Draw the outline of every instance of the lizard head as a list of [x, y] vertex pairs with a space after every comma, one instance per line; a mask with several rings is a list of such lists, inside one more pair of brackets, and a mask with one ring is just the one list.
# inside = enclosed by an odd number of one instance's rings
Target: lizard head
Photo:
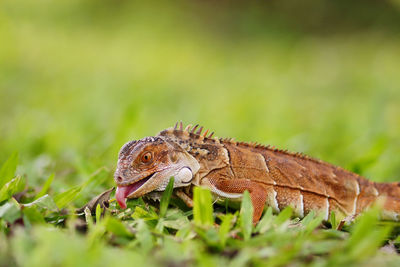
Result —
[[153, 191], [164, 191], [171, 177], [174, 176], [174, 188], [186, 186], [190, 185], [194, 175], [199, 170], [200, 166], [197, 160], [176, 143], [163, 137], [147, 137], [140, 140], [128, 142], [120, 149], [117, 168], [114, 175], [114, 179], [117, 185], [116, 196], [116, 200], [122, 208], [126, 208], [126, 198], [136, 198]]

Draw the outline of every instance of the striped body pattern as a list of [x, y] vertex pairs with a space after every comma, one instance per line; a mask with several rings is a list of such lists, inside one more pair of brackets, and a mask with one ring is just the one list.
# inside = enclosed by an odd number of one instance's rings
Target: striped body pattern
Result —
[[[186, 164], [190, 172], [190, 184], [176, 186], [175, 194], [191, 206], [191, 187], [196, 186], [208, 187], [217, 199], [228, 199], [239, 202], [244, 191], [249, 191], [254, 209], [253, 221], [257, 222], [260, 218], [265, 207], [270, 206], [277, 213], [288, 206], [292, 206], [295, 216], [304, 217], [311, 211], [321, 214], [327, 221], [332, 211], [340, 218], [355, 217], [377, 201], [383, 203], [382, 219], [397, 220], [400, 212], [400, 187], [398, 183], [376, 183], [368, 180], [356, 174], [333, 165], [307, 156], [253, 143], [237, 142], [232, 139], [226, 139], [214, 138], [197, 125], [192, 128], [190, 124], [185, 129], [181, 123], [172, 128], [160, 132], [157, 136], [166, 142], [171, 143], [178, 149], [182, 149], [187, 156], [194, 159], [199, 164]], [[121, 180], [128, 180], [120, 177], [124, 170], [120, 161], [115, 175], [117, 184], [120, 188]], [[143, 190], [142, 196], [151, 192], [163, 191], [161, 187]], [[120, 193], [122, 199], [140, 196], [134, 194]], [[133, 144], [131, 148], [124, 148], [123, 154], [132, 153], [135, 149]], [[143, 178], [130, 180], [130, 185], [137, 185]], [[180, 174], [176, 173], [179, 180]]]

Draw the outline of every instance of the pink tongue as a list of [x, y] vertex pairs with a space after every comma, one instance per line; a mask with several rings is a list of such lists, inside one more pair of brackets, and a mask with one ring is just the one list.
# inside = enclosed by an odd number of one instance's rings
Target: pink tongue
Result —
[[123, 187], [117, 187], [116, 192], [116, 199], [122, 209], [125, 209], [127, 207], [126, 204], [126, 196], [129, 195], [129, 186], [125, 186]]
[[143, 179], [133, 184], [126, 186], [118, 186], [116, 190], [116, 199], [122, 209], [124, 209], [127, 207], [126, 202], [126, 200], [127, 196], [128, 196], [135, 191], [145, 183], [150, 177]]

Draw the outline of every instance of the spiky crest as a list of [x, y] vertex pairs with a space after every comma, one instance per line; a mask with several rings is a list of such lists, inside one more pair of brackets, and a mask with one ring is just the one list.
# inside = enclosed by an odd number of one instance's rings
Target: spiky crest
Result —
[[[212, 138], [215, 132], [213, 132], [207, 136], [209, 131], [208, 129], [202, 134], [203, 129], [202, 125], [197, 131], [199, 124], [197, 124], [192, 128], [191, 124], [187, 125], [184, 129], [182, 121], [175, 123], [173, 130], [178, 131], [185, 135], [189, 138], [192, 138], [201, 142], [223, 143], [227, 143], [232, 144], [238, 146], [242, 146], [261, 149], [264, 149], [302, 159], [315, 162], [323, 165], [336, 168], [344, 171], [349, 172], [349, 171], [343, 168], [339, 167], [327, 162], [322, 161], [316, 158], [311, 157], [300, 152], [292, 152], [286, 149], [280, 149], [270, 145], [266, 145], [255, 142], [234, 141], [234, 138], [218, 138], [216, 137]], [[160, 134], [168, 130], [168, 129], [161, 132]]]
[[215, 141], [212, 137], [214, 133], [208, 134], [209, 133], [209, 129], [208, 129], [203, 133], [202, 133], [204, 128], [202, 125], [198, 130], [199, 124], [196, 124], [193, 128], [191, 123], [184, 127], [181, 121], [176, 123], [173, 129], [171, 128], [165, 130], [161, 132], [160, 133], [160, 134], [165, 132], [166, 131], [176, 131], [176, 132], [184, 135], [193, 138], [201, 140], [206, 140], [204, 139]]

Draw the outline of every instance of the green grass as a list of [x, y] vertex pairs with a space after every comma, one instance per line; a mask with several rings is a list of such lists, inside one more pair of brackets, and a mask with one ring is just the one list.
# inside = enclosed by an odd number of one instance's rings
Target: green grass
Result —
[[357, 172], [375, 181], [400, 181], [400, 74], [399, 10], [395, 0], [386, 4], [364, 3], [360, 9], [354, 4], [330, 4], [326, 1], [311, 1], [302, 7], [288, 1], [269, 5], [247, 4], [221, 4], [181, 1], [174, 3], [160, 1], [156, 5], [123, 1], [47, 1], [3, 0], [0, 4], [0, 149], [0, 265], [103, 265], [120, 264], [219, 265], [327, 265], [399, 264], [399, 256], [385, 252], [393, 245], [398, 245], [396, 224], [377, 222], [373, 211], [342, 231], [321, 227], [319, 218], [310, 216], [300, 221], [292, 218], [290, 209], [276, 216], [268, 210], [255, 229], [249, 222], [248, 208], [237, 211], [214, 205], [212, 211], [208, 194], [199, 189], [194, 210], [185, 208], [180, 202], [165, 197], [161, 205], [135, 200], [128, 201], [128, 210], [121, 212], [113, 201], [102, 216], [101, 198], [89, 205], [93, 215], [87, 210], [76, 216], [74, 210], [114, 186], [112, 177], [120, 147], [127, 141], [155, 134], [181, 120], [185, 123], [200, 123], [222, 137], [234, 137], [238, 140], [255, 141], [305, 153]]
[[[381, 223], [377, 220], [379, 209], [373, 209], [357, 219], [356, 223], [352, 224], [341, 231], [322, 225], [322, 218], [311, 213], [302, 220], [291, 218], [292, 211], [289, 207], [277, 215], [272, 215], [272, 209], [268, 208], [258, 224], [253, 226], [251, 201], [248, 193], [244, 195], [240, 212], [231, 213], [222, 207], [213, 208], [211, 194], [208, 190], [199, 188], [194, 189], [194, 211], [181, 207], [182, 203], [175, 199], [170, 204], [173, 180], [171, 180], [161, 199], [159, 207], [147, 204], [141, 199], [129, 201], [127, 210], [119, 210], [114, 199], [106, 208], [103, 202], [108, 200], [109, 195], [103, 199], [97, 197], [95, 206], [90, 204], [82, 211], [77, 211], [70, 205], [84, 187], [73, 188], [53, 197], [46, 194], [38, 198], [33, 194], [25, 194], [19, 202], [11, 196], [0, 206], [0, 228], [2, 237], [0, 258], [2, 265], [41, 266], [112, 265], [114, 262], [157, 265], [224, 265], [239, 266], [251, 264], [255, 265], [282, 266], [287, 264], [325, 266], [364, 264], [373, 261], [380, 264], [398, 264], [400, 259], [395, 252], [390, 255], [379, 250], [383, 245], [394, 250], [396, 242], [393, 232], [398, 223]], [[4, 166], [2, 171], [10, 172], [15, 165], [17, 157], [13, 156]], [[22, 191], [24, 187], [13, 189], [10, 195], [14, 195]], [[4, 187], [7, 188], [14, 180], [10, 180]]]

